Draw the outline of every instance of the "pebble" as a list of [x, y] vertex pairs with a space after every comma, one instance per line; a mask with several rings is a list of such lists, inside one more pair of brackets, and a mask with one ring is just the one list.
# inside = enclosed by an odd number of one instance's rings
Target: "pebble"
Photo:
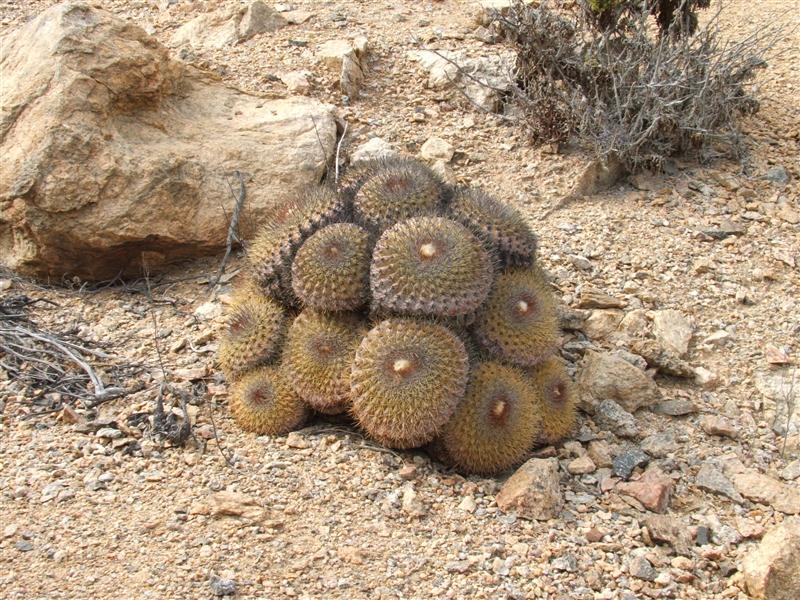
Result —
[[309, 448], [311, 444], [307, 438], [303, 435], [297, 432], [290, 432], [287, 436], [285, 443], [287, 447], [297, 449], [304, 449]]
[[592, 459], [588, 456], [579, 457], [569, 462], [566, 469], [572, 474], [587, 474], [592, 473], [596, 470], [596, 466]]
[[95, 436], [99, 438], [110, 439], [118, 439], [124, 436], [120, 430], [112, 428], [101, 428], [96, 432]]
[[587, 351], [579, 368], [578, 381], [581, 408], [590, 413], [594, 412], [596, 405], [605, 400], [613, 400], [631, 414], [640, 408], [650, 406], [660, 400], [660, 392], [655, 382], [647, 373], [611, 353]]
[[15, 547], [18, 551], [23, 552], [31, 552], [34, 548], [33, 544], [27, 540], [20, 540], [15, 543]]
[[476, 508], [476, 504], [475, 500], [473, 496], [464, 496], [458, 506], [460, 510], [470, 513], [474, 512]]
[[667, 509], [673, 484], [673, 480], [656, 467], [650, 467], [639, 480], [619, 483], [616, 487], [617, 491], [632, 497], [641, 503], [647, 509], [657, 513], [664, 513]]
[[649, 463], [650, 458], [641, 448], [634, 446], [628, 446], [622, 453], [616, 456], [613, 460], [612, 466], [614, 474], [624, 479], [628, 479], [636, 468], [645, 466]]
[[454, 149], [452, 145], [441, 138], [434, 136], [425, 141], [420, 149], [420, 157], [426, 160], [443, 160], [448, 163], [454, 157]]
[[727, 437], [735, 439], [739, 437], [739, 432], [733, 422], [727, 418], [715, 415], [705, 415], [700, 420], [700, 425], [704, 432], [710, 435], [714, 435], [723, 437]]
[[597, 467], [602, 468], [611, 467], [613, 463], [610, 445], [604, 440], [594, 440], [589, 443], [587, 451], [589, 456]]
[[744, 499], [739, 492], [737, 492], [731, 481], [724, 475], [722, 471], [710, 463], [704, 463], [695, 479], [695, 484], [701, 489], [714, 493], [722, 495], [740, 504], [744, 503]]
[[628, 571], [630, 575], [639, 579], [647, 581], [655, 581], [658, 574], [650, 562], [645, 557], [634, 557], [628, 561]]
[[410, 516], [415, 517], [421, 517], [425, 515], [427, 511], [424, 505], [410, 482], [404, 487], [401, 506], [404, 512]]
[[577, 558], [572, 554], [565, 554], [554, 559], [551, 563], [552, 568], [556, 570], [569, 572], [572, 573], [577, 572], [578, 568]]
[[781, 473], [781, 477], [786, 480], [794, 480], [800, 478], [800, 460], [795, 460], [782, 469]]
[[629, 438], [636, 437], [639, 431], [635, 417], [616, 402], [612, 400], [603, 400], [595, 409], [595, 413], [593, 419], [598, 426], [612, 432], [621, 437]]
[[398, 470], [398, 474], [401, 479], [408, 481], [415, 479], [418, 470], [416, 464], [406, 464]]
[[657, 340], [662, 347], [680, 357], [685, 356], [688, 351], [689, 345], [693, 336], [694, 328], [687, 318], [680, 312], [676, 310], [669, 309], [656, 311], [653, 316], [653, 332]]
[[557, 459], [553, 458], [546, 459], [534, 458], [524, 463], [505, 483], [495, 498], [498, 507], [505, 512], [515, 511], [521, 516], [539, 520], [549, 520], [557, 517], [563, 508], [563, 498], [559, 478], [559, 464]]
[[697, 409], [694, 403], [688, 399], [679, 398], [660, 402], [653, 407], [653, 411], [659, 414], [676, 417], [696, 413]]
[[209, 581], [211, 588], [213, 594], [218, 597], [227, 596], [231, 596], [236, 594], [236, 583], [231, 579], [224, 579], [214, 575], [212, 575]]
[[679, 445], [675, 433], [669, 430], [653, 434], [641, 441], [640, 448], [652, 457], [661, 458], [665, 457], [679, 450]]

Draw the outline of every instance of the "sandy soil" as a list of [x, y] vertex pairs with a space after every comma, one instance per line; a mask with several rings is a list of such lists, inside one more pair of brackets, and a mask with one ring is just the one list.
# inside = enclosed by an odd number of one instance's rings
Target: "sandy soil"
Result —
[[[684, 380], [658, 378], [665, 399], [691, 399], [699, 411], [679, 419], [645, 411], [636, 415], [644, 438], [656, 432], [672, 432], [680, 444], [655, 461], [675, 480], [669, 512], [688, 532], [707, 525], [716, 536], [684, 558], [650, 540], [643, 527], [647, 512], [616, 492], [601, 492], [602, 472], [562, 478], [567, 504], [560, 520], [533, 522], [500, 512], [493, 497], [504, 480], [459, 476], [419, 453], [385, 451], [338, 422], [315, 421], [298, 436], [270, 438], [242, 434], [226, 414], [226, 386], [214, 368], [215, 334], [222, 325], [220, 296], [210, 296], [206, 281], [217, 271], [218, 259], [199, 261], [153, 278], [150, 300], [143, 280], [101, 289], [53, 289], [14, 279], [2, 297], [21, 293], [57, 303], [32, 306], [29, 316], [54, 331], [74, 327], [131, 367], [123, 383], [142, 390], [78, 415], [90, 424], [60, 422], [57, 413], [31, 418], [41, 409], [13, 381], [0, 381], [0, 597], [74, 598], [123, 596], [150, 598], [211, 597], [232, 580], [240, 597], [363, 598], [745, 598], [737, 565], [765, 530], [785, 517], [768, 504], [736, 503], [698, 489], [694, 478], [704, 462], [729, 455], [774, 478], [800, 454], [796, 424], [784, 455], [773, 425], [778, 405], [764, 394], [765, 378], [788, 373], [767, 364], [766, 345], [781, 348], [796, 362], [800, 348], [800, 238], [798, 234], [800, 159], [800, 17], [787, 0], [731, 1], [722, 21], [732, 36], [780, 19], [793, 23], [764, 79], [762, 111], [746, 123], [752, 150], [746, 163], [680, 164], [675, 175], [649, 178], [582, 200], [542, 220], [540, 214], [570, 188], [586, 158], [579, 154], [553, 155], [528, 145], [524, 133], [496, 117], [471, 111], [455, 97], [425, 88], [427, 76], [407, 55], [409, 50], [467, 48], [479, 55], [498, 51], [474, 37], [474, 4], [466, 0], [411, 2], [294, 0], [291, 6], [315, 13], [311, 20], [221, 51], [195, 53], [192, 61], [246, 90], [277, 96], [288, 94], [277, 75], [302, 68], [313, 72], [313, 96], [341, 105], [335, 82], [315, 65], [313, 47], [329, 39], [366, 34], [370, 43], [369, 70], [362, 98], [342, 108], [349, 124], [351, 149], [375, 134], [413, 155], [430, 136], [442, 137], [456, 148], [453, 170], [459, 182], [481, 184], [525, 209], [541, 238], [541, 257], [566, 305], [574, 305], [583, 285], [590, 284], [627, 301], [626, 311], [675, 308], [696, 323], [689, 363], [715, 373], [719, 385], [707, 390]], [[191, 409], [197, 441], [173, 449], [138, 429], [133, 414], [152, 411], [161, 375], [154, 337], [164, 353], [164, 367], [178, 386], [200, 381]], [[108, 0], [100, 5], [151, 30], [163, 42], [204, 4]], [[2, 2], [0, 32], [18, 25], [56, 2]], [[704, 414], [727, 415], [735, 424], [738, 438], [707, 435], [698, 423]], [[253, 499], [251, 506], [234, 497], [238, 517], [220, 516], [210, 499], [225, 489]], [[728, 220], [742, 225], [746, 233], [719, 241], [702, 234]], [[631, 558], [645, 556], [655, 569], [655, 579], [632, 576]], [[793, 182], [784, 186], [760, 178], [778, 164], [788, 170]], [[583, 428], [618, 450], [626, 443], [586, 421]], [[100, 424], [123, 432], [119, 441], [96, 436]], [[565, 465], [578, 450], [574, 444], [553, 450]], [[704, 341], [721, 329], [731, 334], [722, 345]], [[595, 346], [613, 348], [614, 340], [594, 340]]]

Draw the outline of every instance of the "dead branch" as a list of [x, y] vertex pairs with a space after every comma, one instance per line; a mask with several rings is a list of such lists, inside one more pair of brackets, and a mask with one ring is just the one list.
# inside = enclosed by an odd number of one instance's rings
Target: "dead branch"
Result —
[[[239, 191], [238, 198], [234, 193], [236, 200], [233, 212], [230, 220], [226, 242], [226, 250], [218, 272], [210, 287], [212, 290], [216, 287], [224, 273], [228, 261], [234, 244], [239, 242], [238, 231], [238, 226], [240, 214], [246, 198], [246, 189], [244, 179], [242, 173], [238, 170], [233, 173], [239, 178]], [[227, 182], [232, 194], [233, 192], [229, 182]]]

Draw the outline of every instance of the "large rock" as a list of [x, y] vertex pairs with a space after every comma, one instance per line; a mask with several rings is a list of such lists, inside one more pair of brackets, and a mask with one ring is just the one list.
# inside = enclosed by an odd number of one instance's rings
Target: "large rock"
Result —
[[641, 407], [646, 407], [655, 403], [661, 397], [657, 385], [645, 372], [616, 356], [608, 353], [587, 352], [578, 379], [581, 407], [588, 412], [593, 413], [597, 405], [604, 400], [614, 400], [627, 411], [632, 413]]
[[121, 272], [140, 273], [143, 259], [151, 267], [171, 260], [216, 252], [224, 245], [234, 199], [226, 179], [238, 190], [234, 170], [244, 174], [246, 183], [246, 224], [255, 225], [288, 188], [319, 181], [336, 147], [336, 126], [331, 107], [305, 98], [270, 101], [222, 85], [216, 77], [173, 61], [165, 49], [138, 27], [82, 2], [70, 2], [53, 7], [0, 41], [0, 66], [4, 81], [0, 91], [0, 260], [5, 266], [27, 274], [58, 277], [67, 274], [94, 279], [110, 278]]
[[742, 570], [747, 587], [752, 598], [759, 600], [796, 600], [800, 587], [800, 518], [791, 518], [765, 535], [758, 547], [746, 556], [742, 564]]

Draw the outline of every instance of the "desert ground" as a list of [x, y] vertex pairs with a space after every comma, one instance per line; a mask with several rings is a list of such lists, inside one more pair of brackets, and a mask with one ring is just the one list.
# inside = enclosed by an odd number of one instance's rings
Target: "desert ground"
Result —
[[[290, 95], [279, 75], [288, 71], [309, 70], [311, 96], [338, 106], [349, 127], [345, 153], [377, 135], [411, 156], [433, 135], [453, 145], [452, 173], [457, 182], [481, 185], [523, 210], [539, 236], [539, 254], [564, 307], [577, 307], [585, 285], [623, 300], [625, 316], [637, 310], [648, 327], [653, 311], [676, 310], [693, 328], [687, 362], [707, 374], [705, 381], [657, 375], [662, 400], [690, 407], [674, 417], [651, 409], [635, 413], [636, 435], [622, 436], [582, 415], [577, 440], [537, 451], [537, 456], [559, 458], [564, 507], [558, 518], [540, 521], [499, 509], [494, 498], [506, 478], [463, 477], [420, 452], [391, 451], [377, 446], [340, 421], [318, 418], [296, 434], [273, 438], [242, 433], [226, 412], [227, 388], [215, 365], [216, 341], [233, 278], [210, 291], [221, 257], [204, 258], [138, 279], [101, 284], [73, 281], [53, 286], [2, 273], [2, 298], [20, 295], [41, 300], [26, 309], [28, 316], [48, 330], [73, 330], [102, 347], [129, 394], [91, 409], [48, 411], [48, 397], [37, 399], [7, 377], [0, 377], [0, 596], [4, 598], [201, 598], [234, 594], [246, 598], [748, 598], [740, 564], [767, 532], [789, 518], [793, 508], [780, 510], [767, 495], [711, 492], [697, 477], [704, 465], [715, 464], [728, 480], [745, 471], [764, 475], [787, 495], [800, 495], [800, 413], [788, 420], [786, 402], [772, 390], [790, 380], [800, 355], [800, 109], [800, 17], [789, 0], [729, 1], [721, 21], [731, 37], [783, 19], [790, 26], [761, 80], [762, 109], [744, 123], [750, 151], [745, 160], [702, 163], [677, 159], [666, 174], [637, 176], [543, 216], [571, 188], [587, 159], [577, 149], [559, 154], [531, 145], [523, 129], [426, 86], [427, 74], [408, 54], [421, 48], [466, 49], [475, 55], [496, 53], [500, 44], [488, 44], [477, 35], [473, 1], [292, 0], [290, 8], [312, 13], [308, 20], [221, 50], [194, 50], [187, 60], [239, 88], [271, 97]], [[655, 512], [614, 488], [610, 460], [633, 445], [642, 448], [673, 483], [666, 515], [674, 526], [670, 539], [653, 540]], [[344, 103], [336, 81], [318, 69], [312, 48], [323, 41], [362, 35], [369, 41], [368, 68], [360, 98]], [[168, 47], [175, 29], [204, 9], [237, 2], [102, 0], [98, 5], [145, 28]], [[188, 408], [194, 436], [177, 448], [145, 427], [165, 372], [170, 382], [193, 392]], [[577, 359], [588, 349], [626, 350], [626, 337], [598, 329], [564, 333], [568, 351]], [[12, 30], [55, 3], [50, 0], [0, 2], [0, 33]], [[594, 467], [578, 473], [572, 462], [588, 455]], [[245, 262], [236, 255], [226, 272], [236, 274]], [[789, 182], [764, 176], [785, 169]]]

